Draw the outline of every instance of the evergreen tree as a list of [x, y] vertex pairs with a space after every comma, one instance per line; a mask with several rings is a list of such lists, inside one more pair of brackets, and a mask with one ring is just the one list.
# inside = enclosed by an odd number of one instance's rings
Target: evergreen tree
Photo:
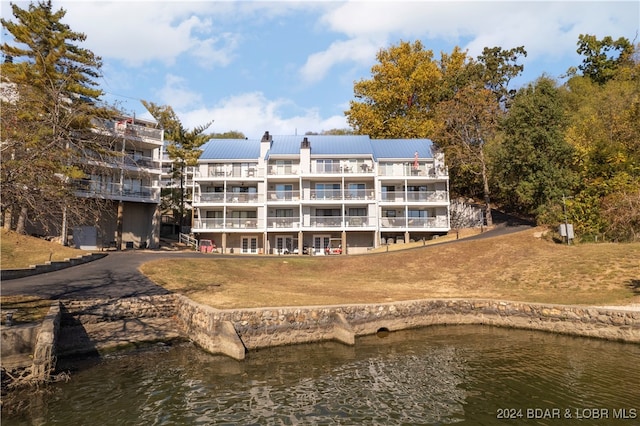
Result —
[[171, 106], [161, 106], [152, 102], [142, 101], [143, 104], [152, 115], [164, 129], [165, 133], [165, 140], [168, 140], [167, 151], [171, 160], [173, 161], [173, 177], [180, 185], [178, 194], [173, 193], [169, 205], [177, 207], [178, 219], [179, 226], [185, 226], [185, 202], [187, 195], [187, 189], [185, 185], [186, 168], [195, 166], [202, 152], [199, 148], [212, 136], [204, 133], [214, 121], [198, 126], [191, 130], [185, 129], [177, 115]]
[[[83, 177], [85, 173], [78, 167], [79, 159], [86, 150], [98, 152], [103, 149], [91, 129], [93, 118], [110, 116], [110, 109], [96, 106], [102, 92], [95, 81], [100, 75], [101, 59], [78, 45], [85, 40], [85, 35], [71, 30], [69, 26], [61, 22], [66, 12], [62, 9], [54, 11], [50, 0], [30, 4], [26, 10], [12, 3], [13, 20], [1, 20], [2, 25], [11, 36], [1, 47], [5, 60], [1, 66], [2, 80], [1, 108], [3, 125], [1, 132], [3, 162], [1, 171], [4, 226], [22, 231], [27, 219], [48, 223], [45, 218], [66, 215], [69, 221], [82, 221], [92, 213], [97, 215], [100, 209], [95, 200], [74, 198], [73, 179]], [[57, 228], [63, 227], [61, 219], [52, 224]]]

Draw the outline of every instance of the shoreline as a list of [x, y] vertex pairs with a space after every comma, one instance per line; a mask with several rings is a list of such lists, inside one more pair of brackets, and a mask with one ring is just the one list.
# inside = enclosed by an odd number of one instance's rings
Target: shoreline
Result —
[[[31, 379], [41, 382], [49, 381], [54, 373], [56, 360], [65, 357], [89, 358], [161, 342], [182, 340], [191, 341], [201, 349], [212, 354], [224, 355], [241, 362], [249, 352], [262, 348], [333, 340], [346, 345], [355, 345], [357, 337], [379, 333], [422, 328], [434, 325], [483, 325], [548, 332], [636, 344], [640, 344], [640, 305], [601, 306], [545, 304], [486, 299], [426, 299], [384, 303], [281, 307], [221, 310], [197, 303], [179, 293], [154, 296], [74, 301], [55, 301], [41, 326], [32, 352], [25, 355], [30, 365], [21, 365], [23, 369], [31, 369]], [[8, 331], [18, 327], [3, 327], [3, 340]], [[10, 371], [5, 364], [3, 370]]]

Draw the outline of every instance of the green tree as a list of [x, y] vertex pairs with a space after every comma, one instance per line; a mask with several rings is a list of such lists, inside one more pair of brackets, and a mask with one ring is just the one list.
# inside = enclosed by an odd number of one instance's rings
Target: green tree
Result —
[[584, 34], [580, 34], [579, 39], [577, 53], [584, 56], [583, 63], [577, 68], [584, 73], [582, 74], [598, 84], [603, 84], [613, 78], [617, 73], [619, 68], [631, 65], [634, 48], [633, 44], [627, 39], [623, 37], [614, 40], [611, 36], [607, 36], [599, 41], [594, 35]]
[[180, 226], [185, 225], [185, 208], [186, 190], [185, 185], [186, 168], [195, 166], [202, 152], [199, 148], [212, 137], [204, 133], [211, 125], [213, 121], [207, 123], [189, 130], [185, 128], [171, 106], [163, 106], [143, 100], [142, 103], [164, 129], [165, 133], [165, 139], [169, 141], [167, 149], [170, 158], [173, 162], [173, 178], [181, 184], [177, 195], [178, 203], [172, 202], [173, 205], [177, 204], [178, 222]]
[[567, 123], [562, 94], [553, 80], [543, 76], [517, 93], [507, 116], [502, 124], [503, 138], [494, 162], [494, 174], [502, 202], [510, 209], [529, 215], [534, 215], [541, 222], [557, 221], [557, 217], [550, 218], [549, 213], [554, 211], [554, 206], [560, 206], [563, 195], [571, 195], [575, 184], [575, 177], [572, 167], [574, 157], [573, 148], [563, 139]]
[[[62, 229], [67, 222], [81, 222], [91, 215], [98, 216], [101, 208], [99, 199], [77, 199], [74, 192], [73, 179], [85, 176], [79, 165], [86, 150], [100, 152], [104, 149], [92, 129], [92, 122], [95, 118], [112, 116], [112, 109], [97, 106], [102, 92], [95, 81], [100, 75], [101, 59], [78, 45], [85, 40], [85, 35], [71, 30], [69, 26], [61, 22], [66, 13], [63, 9], [53, 10], [51, 1], [43, 1], [23, 9], [12, 3], [13, 20], [0, 20], [10, 36], [1, 47], [5, 60], [1, 66], [2, 82], [1, 108], [3, 125], [0, 136], [3, 160], [1, 169], [4, 227], [23, 231], [27, 219]], [[67, 218], [50, 223], [49, 218], [63, 215]]]
[[222, 133], [214, 133], [210, 135], [210, 138], [217, 139], [246, 139], [246, 136], [242, 132], [235, 130], [231, 131], [229, 131]]

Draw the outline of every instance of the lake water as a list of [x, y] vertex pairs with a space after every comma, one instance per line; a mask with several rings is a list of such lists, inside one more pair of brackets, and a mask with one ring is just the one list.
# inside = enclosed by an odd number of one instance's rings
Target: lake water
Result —
[[287, 425], [302, 424], [393, 425], [444, 424], [483, 425], [527, 424], [640, 425], [640, 345], [619, 343], [536, 332], [477, 326], [439, 326], [356, 339], [354, 348], [331, 342], [266, 349], [249, 353], [247, 359], [241, 362], [207, 354], [187, 344], [153, 349], [91, 362], [74, 362], [70, 381], [4, 402], [2, 425], [195, 425], [224, 424]]

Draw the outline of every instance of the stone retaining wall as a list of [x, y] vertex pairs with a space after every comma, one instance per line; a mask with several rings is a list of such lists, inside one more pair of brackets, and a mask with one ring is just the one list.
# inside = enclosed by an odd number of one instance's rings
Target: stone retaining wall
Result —
[[435, 325], [481, 324], [544, 331], [629, 342], [640, 343], [640, 311], [615, 310], [602, 308], [485, 300], [424, 300], [376, 304], [317, 307], [266, 308], [256, 309], [219, 310], [198, 304], [180, 295], [177, 300], [177, 314], [185, 329], [186, 334], [202, 347], [213, 352], [224, 353], [238, 359], [244, 358], [225, 352], [223, 339], [216, 333], [220, 324], [231, 324], [236, 332], [238, 340], [228, 343], [237, 347], [240, 343], [248, 350], [264, 347], [328, 340], [335, 340], [352, 345], [355, 337], [375, 333], [382, 329], [392, 331]]
[[55, 348], [56, 335], [44, 340], [53, 346], [49, 349], [39, 349], [47, 359], [48, 354], [79, 354], [114, 349], [124, 346], [177, 338], [188, 338], [208, 352], [227, 355], [235, 359], [244, 359], [246, 352], [265, 347], [334, 340], [350, 345], [355, 344], [355, 337], [375, 333], [381, 330], [395, 331], [432, 325], [445, 325], [480, 324], [551, 332], [629, 342], [640, 343], [640, 310], [619, 310], [607, 308], [540, 304], [504, 301], [455, 299], [410, 301], [374, 304], [221, 310], [197, 303], [184, 296], [170, 295], [75, 301], [65, 301], [61, 308], [62, 314], [56, 314], [60, 322], [61, 338]]

